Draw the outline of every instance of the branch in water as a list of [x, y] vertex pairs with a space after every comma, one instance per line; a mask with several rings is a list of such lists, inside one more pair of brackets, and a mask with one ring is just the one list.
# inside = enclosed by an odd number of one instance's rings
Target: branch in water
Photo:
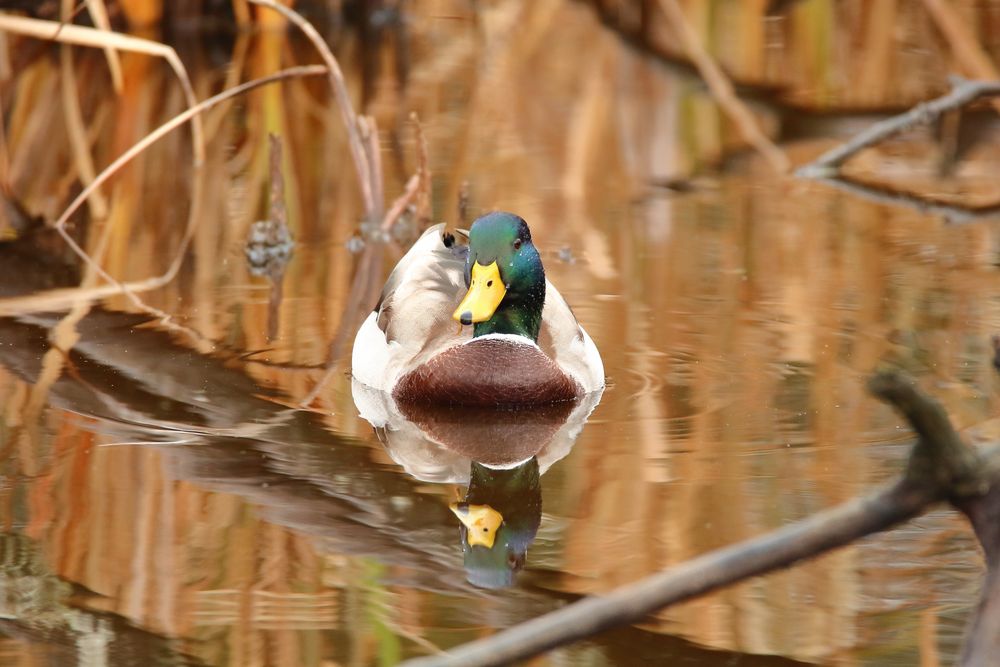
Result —
[[[604, 596], [587, 598], [489, 637], [459, 647], [443, 655], [422, 658], [406, 663], [413, 666], [476, 665], [503, 665], [613, 628], [638, 622], [659, 609], [765, 573], [785, 568], [918, 516], [940, 500], [953, 499], [972, 517], [971, 508], [982, 509], [981, 503], [993, 496], [1000, 497], [1000, 449], [990, 452], [988, 461], [960, 440], [941, 405], [918, 389], [913, 381], [895, 372], [874, 376], [869, 387], [876, 396], [896, 407], [919, 435], [904, 475], [895, 483], [866, 497], [855, 499], [759, 537], [709, 553], [616, 590]], [[985, 595], [967, 646], [968, 665], [985, 665], [997, 640], [992, 628], [1000, 626], [1000, 588], [995, 560], [998, 550], [991, 547], [990, 589], [997, 592]], [[998, 521], [973, 522], [984, 545], [991, 538], [979, 528], [998, 525]]]

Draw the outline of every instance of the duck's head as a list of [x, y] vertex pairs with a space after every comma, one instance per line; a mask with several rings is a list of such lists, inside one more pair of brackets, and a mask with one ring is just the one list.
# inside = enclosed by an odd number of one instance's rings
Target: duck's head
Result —
[[473, 336], [480, 336], [492, 333], [518, 334], [537, 341], [545, 297], [545, 274], [539, 254], [533, 244], [527, 223], [521, 217], [505, 212], [494, 212], [477, 219], [471, 227], [469, 237], [469, 253], [466, 261], [465, 276], [468, 292], [453, 314], [453, 318], [465, 325], [474, 324]]

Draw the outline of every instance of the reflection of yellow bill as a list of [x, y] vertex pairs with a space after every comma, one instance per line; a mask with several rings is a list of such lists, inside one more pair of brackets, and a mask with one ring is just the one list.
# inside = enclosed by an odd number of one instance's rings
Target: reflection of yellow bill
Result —
[[465, 325], [490, 320], [506, 293], [506, 288], [501, 279], [496, 260], [486, 267], [477, 262], [472, 266], [469, 290], [453, 314], [454, 319]]
[[489, 548], [493, 547], [497, 531], [504, 520], [501, 514], [488, 505], [473, 505], [453, 502], [449, 506], [452, 511], [467, 528], [467, 541], [470, 546], [480, 545]]

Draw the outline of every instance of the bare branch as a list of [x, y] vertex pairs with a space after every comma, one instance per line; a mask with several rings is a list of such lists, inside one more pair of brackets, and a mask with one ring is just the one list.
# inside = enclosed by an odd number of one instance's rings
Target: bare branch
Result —
[[[787, 567], [922, 514], [930, 505], [947, 498], [976, 498], [987, 479], [977, 453], [960, 441], [941, 406], [916, 388], [914, 381], [893, 372], [874, 377], [869, 387], [880, 398], [894, 405], [910, 422], [919, 437], [904, 475], [899, 481], [871, 495], [842, 504], [759, 537], [706, 554], [602, 596], [587, 598], [489, 637], [466, 644], [444, 655], [410, 661], [410, 666], [447, 665], [499, 665], [536, 655], [546, 650], [593, 635], [606, 629], [637, 622], [658, 609], [752, 577]], [[991, 471], [995, 487], [1000, 476]]]
[[869, 381], [868, 388], [877, 397], [890, 404], [907, 420], [918, 436], [918, 440], [911, 453], [904, 479], [914, 484], [947, 490], [949, 496], [958, 498], [980, 495], [986, 491], [987, 480], [981, 476], [980, 462], [975, 450], [964, 443], [954, 429], [943, 407], [917, 388], [915, 380], [895, 372], [884, 372], [876, 375]]
[[1000, 94], [1000, 81], [984, 81], [953, 79], [953, 88], [949, 93], [933, 100], [919, 104], [907, 112], [879, 121], [857, 135], [849, 141], [825, 153], [812, 162], [798, 169], [795, 174], [804, 178], [829, 178], [837, 175], [842, 164], [861, 150], [916, 126], [931, 123], [941, 116], [944, 112], [961, 107], [982, 97]]

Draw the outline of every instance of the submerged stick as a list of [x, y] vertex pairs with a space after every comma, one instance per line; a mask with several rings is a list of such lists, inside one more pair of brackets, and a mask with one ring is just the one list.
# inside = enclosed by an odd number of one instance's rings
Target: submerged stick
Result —
[[788, 567], [920, 515], [936, 502], [950, 498], [971, 498], [982, 492], [987, 479], [978, 454], [962, 442], [939, 404], [918, 390], [913, 381], [896, 374], [884, 374], [874, 377], [869, 388], [878, 397], [891, 404], [905, 416], [919, 436], [902, 479], [866, 497], [850, 501], [764, 535], [708, 553], [599, 597], [589, 597], [486, 638], [459, 647], [442, 656], [422, 658], [408, 662], [412, 667], [454, 665], [471, 666], [500, 665], [537, 655], [547, 650], [594, 635], [607, 629], [638, 622], [654, 611], [752, 577]]
[[928, 124], [934, 121], [947, 111], [959, 108], [984, 96], [1000, 95], [1000, 81], [983, 81], [959, 79], [952, 78], [953, 87], [950, 92], [938, 98], [918, 105], [906, 112], [878, 122], [858, 134], [850, 140], [826, 152], [812, 162], [798, 169], [795, 174], [804, 178], [830, 178], [837, 175], [842, 164], [861, 150], [918, 125]]

